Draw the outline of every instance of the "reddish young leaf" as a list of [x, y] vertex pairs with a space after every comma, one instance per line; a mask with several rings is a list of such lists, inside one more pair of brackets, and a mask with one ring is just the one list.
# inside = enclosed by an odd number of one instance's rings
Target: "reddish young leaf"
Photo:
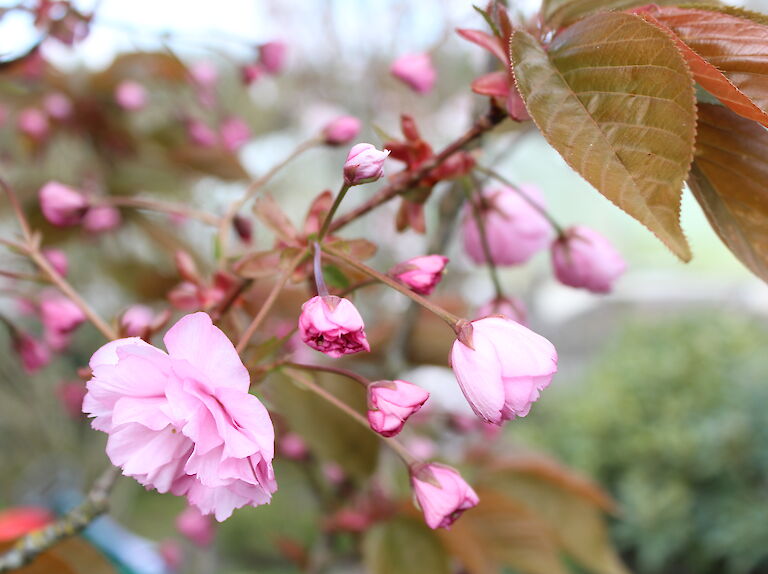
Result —
[[759, 125], [738, 116], [724, 107], [708, 104], [699, 104], [699, 125], [696, 149], [696, 157], [689, 181], [690, 187], [712, 226], [724, 243], [747, 267], [764, 280], [768, 282], [768, 131]]
[[297, 237], [297, 233], [295, 228], [282, 209], [270, 194], [265, 193], [255, 201], [253, 208], [253, 212], [265, 225], [271, 229], [280, 240], [289, 243], [293, 243]]
[[740, 115], [768, 126], [768, 26], [740, 17], [708, 10], [653, 6], [641, 13], [645, 18], [671, 31], [690, 67], [697, 82], [725, 105]]
[[509, 74], [505, 71], [500, 71], [484, 75], [474, 80], [471, 85], [471, 90], [478, 94], [487, 96], [505, 98], [509, 95], [510, 87]]
[[465, 39], [482, 47], [490, 52], [498, 58], [503, 64], [507, 64], [509, 60], [506, 48], [500, 38], [479, 30], [467, 29], [456, 29], [457, 33]]
[[634, 15], [609, 12], [591, 16], [573, 25], [557, 36], [546, 51], [531, 35], [518, 29], [512, 37], [511, 50], [516, 81], [529, 113], [549, 143], [559, 152], [569, 165], [619, 207], [645, 225], [679, 257], [686, 261], [690, 259], [690, 251], [680, 226], [679, 217], [682, 186], [692, 161], [696, 112], [692, 76], [673, 40], [659, 28]]

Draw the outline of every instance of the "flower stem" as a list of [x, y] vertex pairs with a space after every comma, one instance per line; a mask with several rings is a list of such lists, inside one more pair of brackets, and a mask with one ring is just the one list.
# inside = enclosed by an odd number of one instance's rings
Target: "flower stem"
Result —
[[318, 296], [325, 297], [329, 296], [329, 291], [325, 282], [322, 269], [322, 252], [319, 244], [315, 241], [314, 246], [313, 269], [317, 292]]
[[285, 368], [284, 371], [289, 377], [337, 408], [345, 413], [355, 420], [386, 443], [390, 448], [396, 452], [407, 466], [411, 465], [418, 462], [413, 456], [399, 441], [393, 438], [382, 437], [371, 428], [366, 418], [351, 407], [301, 373], [297, 372], [290, 368]]
[[322, 365], [315, 365], [290, 362], [282, 362], [278, 364], [294, 369], [298, 369], [308, 371], [318, 371], [331, 373], [354, 380], [359, 383], [366, 389], [370, 383], [368, 379], [352, 371], [341, 368]]
[[563, 227], [559, 224], [549, 212], [535, 201], [525, 192], [506, 178], [494, 170], [476, 164], [475, 170], [488, 176], [511, 188], [548, 221], [558, 235], [558, 238], [563, 238], [565, 235]]
[[423, 297], [415, 293], [405, 286], [399, 283], [393, 279], [371, 268], [343, 252], [334, 248], [324, 245], [323, 250], [333, 258], [340, 260], [366, 274], [380, 282], [385, 284], [410, 298], [418, 304], [441, 318], [454, 329], [460, 318]]
[[[493, 259], [484, 220], [481, 213], [482, 205], [482, 196], [478, 187], [477, 182], [472, 178], [472, 185], [465, 185], [464, 189], [471, 208], [473, 217], [480, 233], [481, 244], [489, 270], [490, 275], [494, 288], [496, 300], [503, 299], [504, 295], [496, 265]], [[478, 196], [478, 201], [474, 201], [473, 195]]]
[[276, 301], [278, 296], [290, 278], [296, 268], [307, 255], [307, 250], [302, 250], [289, 264], [273, 287], [263, 304], [258, 313], [248, 326], [240, 338], [236, 347], [237, 353], [242, 353], [248, 344], [251, 338], [273, 306]]
[[321, 243], [329, 228], [332, 220], [337, 210], [351, 186], [345, 182], [340, 189], [323, 223], [318, 235], [317, 241]]

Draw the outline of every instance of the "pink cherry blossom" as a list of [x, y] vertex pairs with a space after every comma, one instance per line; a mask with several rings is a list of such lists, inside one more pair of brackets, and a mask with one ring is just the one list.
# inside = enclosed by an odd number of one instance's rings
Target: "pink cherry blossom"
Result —
[[44, 343], [24, 332], [18, 331], [13, 333], [12, 342], [14, 352], [19, 356], [22, 366], [27, 373], [31, 374], [46, 366], [51, 360], [50, 352]]
[[450, 259], [441, 255], [428, 255], [413, 258], [403, 263], [398, 264], [389, 271], [389, 275], [406, 285], [413, 291], [419, 294], [426, 295], [430, 295], [442, 278], [444, 269]]
[[563, 238], [556, 240], [552, 245], [551, 253], [555, 274], [560, 282], [571, 287], [584, 288], [595, 293], [608, 293], [612, 290], [614, 282], [626, 271], [626, 264], [622, 256], [604, 236], [589, 228], [578, 226], [567, 229]]
[[44, 217], [55, 226], [70, 226], [80, 224], [89, 209], [90, 204], [86, 197], [79, 191], [71, 187], [55, 181], [51, 181], [45, 184], [39, 191], [39, 200]]
[[68, 272], [68, 259], [65, 253], [58, 249], [52, 248], [43, 249], [42, 253], [45, 258], [59, 275], [66, 276]]
[[210, 546], [215, 537], [215, 527], [209, 516], [205, 516], [195, 507], [189, 505], [176, 519], [176, 527], [179, 532], [194, 544], [199, 547], [204, 548]]
[[322, 134], [326, 143], [330, 145], [340, 145], [347, 144], [359, 134], [361, 127], [360, 120], [352, 116], [340, 116], [327, 124], [322, 130]]
[[274, 430], [268, 412], [257, 398], [249, 393], [250, 377], [232, 343], [204, 312], [182, 317], [165, 335], [166, 353], [137, 338], [118, 339], [101, 347], [89, 361], [94, 376], [88, 383], [83, 409], [93, 420], [91, 426], [108, 434], [107, 454], [113, 463], [146, 487], [187, 497], [188, 501], [205, 515], [213, 513], [218, 521], [223, 521], [237, 508], [268, 503], [277, 487], [272, 466], [274, 451]]
[[527, 327], [527, 310], [525, 305], [522, 300], [515, 298], [503, 297], [498, 299], [493, 299], [483, 305], [476, 311], [475, 315], [478, 319], [494, 315], [502, 315]]
[[222, 122], [220, 129], [220, 136], [223, 147], [230, 151], [236, 151], [241, 148], [244, 144], [248, 142], [251, 137], [251, 131], [248, 125], [241, 118], [231, 117]]
[[437, 74], [432, 62], [431, 56], [427, 53], [420, 53], [401, 56], [390, 66], [390, 71], [392, 75], [406, 84], [417, 93], [422, 94], [430, 92], [433, 88], [437, 78]]
[[145, 305], [136, 304], [129, 307], [123, 314], [120, 319], [121, 333], [128, 337], [144, 337], [150, 327], [155, 319], [155, 314], [153, 310]]
[[391, 437], [397, 435], [402, 429], [406, 421], [410, 416], [419, 411], [429, 397], [429, 393], [417, 385], [401, 380], [377, 381], [368, 386], [368, 408], [367, 417], [372, 429], [385, 437]]
[[370, 347], [364, 331], [364, 323], [360, 314], [355, 307], [349, 300], [334, 296], [315, 296], [304, 303], [298, 324], [300, 337], [310, 347], [334, 358], [363, 351], [370, 352]]
[[92, 233], [103, 233], [114, 229], [120, 226], [122, 222], [122, 218], [118, 209], [109, 205], [97, 205], [88, 210], [83, 220], [83, 227], [88, 231]]
[[51, 291], [44, 293], [40, 305], [40, 313], [43, 326], [44, 338], [49, 347], [56, 351], [62, 351], [68, 346], [73, 332], [86, 320], [84, 313], [78, 306], [67, 297], [56, 292]]
[[448, 528], [467, 510], [477, 505], [479, 501], [477, 494], [463, 479], [455, 469], [441, 464], [432, 463], [418, 465], [411, 470], [411, 483], [415, 497], [424, 514], [425, 520], [428, 526], [433, 529], [440, 528]]
[[275, 75], [281, 72], [284, 66], [287, 51], [287, 47], [285, 43], [281, 41], [271, 41], [259, 46], [260, 61], [265, 71], [270, 74]]
[[24, 108], [19, 114], [17, 123], [19, 131], [25, 135], [35, 140], [42, 140], [48, 135], [49, 129], [49, 123], [47, 115], [42, 110], [35, 108]]
[[[548, 220], [519, 193], [510, 187], [498, 187], [484, 190], [478, 206], [487, 238], [490, 255], [496, 265], [514, 265], [526, 262], [536, 253], [549, 245], [553, 236], [553, 229]], [[465, 250], [475, 263], [481, 264], [486, 262], [481, 233], [471, 204], [467, 204], [463, 218], [462, 231]], [[534, 186], [522, 185], [519, 190], [536, 204], [543, 207], [544, 201], [541, 192]]]
[[372, 144], [364, 143], [359, 143], [352, 147], [344, 165], [344, 180], [347, 185], [357, 185], [372, 182], [378, 180], [383, 174], [383, 165], [390, 152], [389, 150], [381, 151], [375, 148]]
[[547, 387], [557, 370], [557, 354], [553, 345], [546, 339], [513, 320], [502, 317], [487, 317], [472, 321], [463, 342], [460, 338], [454, 342], [450, 356], [451, 364], [460, 387], [471, 407], [478, 416], [487, 422], [500, 425], [503, 421], [527, 415], [533, 402], [538, 400], [540, 391]]
[[306, 443], [302, 437], [296, 433], [290, 432], [282, 436], [278, 444], [281, 454], [287, 458], [294, 460], [300, 460], [305, 458], [309, 452]]
[[65, 94], [58, 92], [54, 92], [46, 96], [43, 101], [43, 107], [48, 115], [52, 118], [61, 121], [68, 119], [72, 115], [73, 109], [73, 105], [71, 99]]
[[115, 90], [115, 100], [120, 107], [128, 111], [137, 111], [143, 109], [147, 103], [147, 92], [144, 86], [136, 81], [127, 80], [119, 83]]

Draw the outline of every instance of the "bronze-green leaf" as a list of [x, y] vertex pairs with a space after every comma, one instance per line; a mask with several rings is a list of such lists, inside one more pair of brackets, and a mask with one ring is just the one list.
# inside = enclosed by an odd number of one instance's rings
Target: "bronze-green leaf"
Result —
[[367, 573], [374, 574], [447, 574], [451, 572], [447, 555], [435, 533], [431, 530], [419, 519], [408, 517], [399, 517], [390, 521], [377, 524], [366, 533], [363, 543], [363, 554]]
[[689, 181], [689, 185], [715, 231], [726, 245], [747, 267], [764, 280], [768, 282], [768, 131], [759, 125], [739, 116], [722, 106], [707, 104], [699, 104], [699, 126], [696, 148], [696, 157]]
[[682, 186], [692, 161], [696, 119], [695, 96], [691, 74], [674, 42], [665, 32], [636, 15], [608, 12], [591, 16], [575, 24], [556, 37], [546, 51], [530, 34], [517, 30], [511, 39], [511, 53], [516, 81], [530, 114], [547, 140], [574, 169], [611, 201], [646, 226], [679, 257], [686, 261], [690, 259], [690, 251], [679, 222]]
[[[612, 10], [624, 10], [649, 4], [649, 0], [544, 0], [542, 4], [541, 13], [546, 24], [553, 28], [557, 28], [568, 25], [591, 14]], [[655, 5], [672, 5], [679, 4], [680, 0], [656, 0]], [[717, 5], [716, 0], [707, 0], [699, 3]]]

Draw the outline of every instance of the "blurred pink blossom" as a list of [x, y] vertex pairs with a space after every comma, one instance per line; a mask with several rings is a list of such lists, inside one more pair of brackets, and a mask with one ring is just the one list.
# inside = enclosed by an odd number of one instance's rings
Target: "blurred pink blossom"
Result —
[[361, 128], [361, 124], [359, 120], [352, 116], [340, 116], [330, 122], [323, 128], [322, 132], [325, 142], [330, 145], [341, 145], [346, 144], [353, 140], [359, 133]]
[[92, 233], [100, 233], [112, 230], [120, 226], [122, 222], [122, 218], [118, 209], [109, 205], [95, 205], [85, 215], [83, 221], [83, 227], [88, 231]]
[[81, 309], [67, 297], [55, 291], [44, 292], [40, 305], [40, 313], [44, 334], [44, 338], [49, 347], [56, 351], [62, 351], [68, 346], [73, 332], [85, 321], [86, 317]]
[[91, 206], [86, 197], [79, 191], [71, 187], [55, 181], [49, 181], [39, 191], [39, 198], [41, 209], [45, 218], [55, 226], [70, 226], [80, 224]]
[[31, 374], [36, 372], [50, 363], [51, 357], [50, 353], [45, 344], [28, 334], [23, 332], [17, 331], [12, 335], [12, 343], [14, 352], [18, 355], [25, 372]]
[[49, 123], [47, 115], [41, 110], [36, 108], [26, 108], [20, 111], [17, 122], [17, 126], [20, 132], [29, 137], [35, 140], [42, 140], [48, 135], [49, 129]]
[[53, 248], [42, 249], [42, 254], [58, 274], [64, 277], [68, 274], [68, 259], [66, 255], [62, 250]]
[[178, 531], [195, 545], [202, 548], [208, 547], [213, 541], [215, 537], [215, 527], [209, 516], [205, 516], [195, 507], [189, 506], [176, 517], [176, 527]]
[[309, 452], [306, 444], [303, 438], [296, 433], [288, 432], [280, 438], [280, 440], [278, 444], [281, 454], [287, 458], [294, 460], [300, 460], [306, 457]]
[[135, 81], [130, 80], [126, 80], [119, 83], [115, 90], [115, 100], [120, 107], [128, 111], [137, 111], [143, 109], [147, 103], [147, 91], [143, 85]]
[[606, 238], [592, 229], [580, 226], [576, 226], [566, 230], [564, 237], [557, 240], [552, 244], [551, 253], [555, 274], [560, 282], [571, 287], [584, 288], [595, 293], [608, 293], [612, 290], [614, 282], [626, 271], [626, 263], [621, 255]]
[[527, 312], [525, 304], [519, 299], [515, 298], [504, 297], [497, 299], [492, 299], [477, 309], [475, 316], [479, 319], [494, 315], [502, 315], [527, 327]]
[[282, 70], [284, 66], [287, 52], [287, 45], [281, 41], [272, 41], [261, 45], [259, 48], [260, 61], [267, 73], [274, 75], [279, 74]]
[[47, 94], [43, 101], [43, 107], [45, 111], [50, 117], [60, 121], [66, 120], [72, 115], [73, 109], [73, 105], [71, 99], [65, 94], [58, 92]]
[[187, 132], [189, 139], [193, 144], [206, 148], [214, 147], [218, 142], [218, 136], [215, 131], [202, 121], [195, 119], [190, 119], [187, 123]]
[[127, 337], [144, 337], [150, 327], [155, 319], [155, 314], [153, 310], [145, 305], [136, 304], [129, 307], [121, 316], [120, 321], [121, 333]]
[[389, 271], [389, 275], [407, 286], [413, 291], [419, 294], [426, 295], [430, 295], [442, 278], [444, 269], [450, 259], [441, 255], [428, 255], [416, 257], [395, 266]]
[[85, 384], [81, 381], [61, 381], [56, 388], [56, 394], [62, 406], [67, 414], [74, 419], [80, 419], [82, 416], [82, 409], [83, 399], [86, 393], [86, 389]]
[[251, 137], [251, 131], [247, 123], [239, 117], [230, 117], [223, 121], [220, 126], [220, 134], [221, 142], [225, 149], [234, 152], [241, 148], [244, 144], [248, 142]]
[[417, 93], [424, 94], [430, 92], [436, 83], [437, 73], [433, 65], [431, 57], [429, 53], [416, 53], [402, 56], [393, 62], [390, 69], [392, 75], [406, 84]]

